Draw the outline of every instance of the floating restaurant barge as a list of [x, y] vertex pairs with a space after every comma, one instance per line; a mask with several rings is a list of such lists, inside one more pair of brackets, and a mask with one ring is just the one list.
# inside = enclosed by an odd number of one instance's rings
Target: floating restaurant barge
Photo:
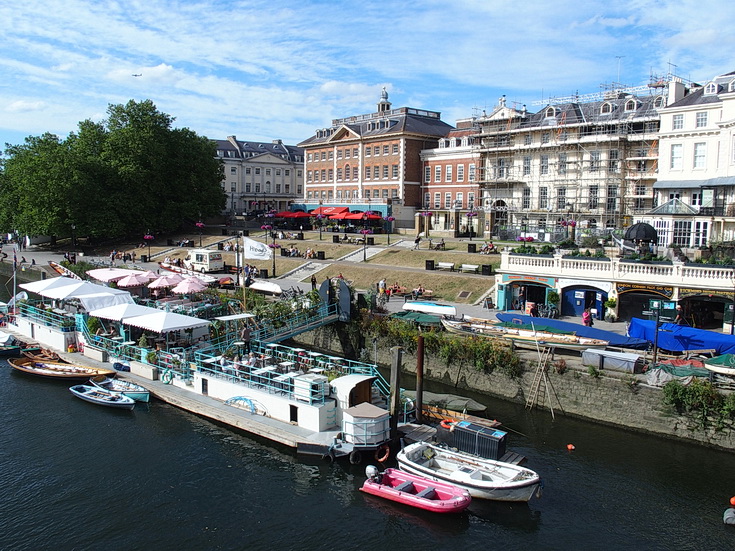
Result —
[[[235, 341], [239, 325], [251, 318], [251, 313], [214, 317], [224, 329], [217, 338], [207, 340], [210, 321], [194, 318], [201, 325], [186, 332], [171, 328], [163, 346], [154, 342], [144, 346], [126, 336], [92, 335], [88, 329], [88, 314], [41, 307], [40, 303], [24, 302], [8, 320], [8, 329], [24, 340], [32, 341], [50, 349], [82, 352], [90, 364], [113, 366], [139, 383], [143, 382], [156, 397], [179, 407], [296, 448], [299, 452], [323, 456], [330, 459], [346, 456], [358, 464], [364, 454], [376, 452], [391, 439], [389, 417], [387, 408], [388, 385], [374, 365], [286, 346], [263, 339], [248, 343]], [[183, 337], [196, 344], [187, 348], [169, 343]], [[325, 306], [325, 316], [330, 316], [330, 306]]]

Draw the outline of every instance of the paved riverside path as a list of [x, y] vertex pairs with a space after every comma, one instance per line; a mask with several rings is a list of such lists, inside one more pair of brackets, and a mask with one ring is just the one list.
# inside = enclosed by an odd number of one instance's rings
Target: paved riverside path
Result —
[[[28, 261], [24, 266], [28, 266], [33, 258], [36, 263], [36, 269], [45, 270], [50, 274], [56, 274], [48, 265], [49, 261], [59, 262], [63, 261], [64, 254], [33, 246], [18, 253], [18, 261], [23, 257]], [[495, 314], [501, 310], [490, 310], [480, 305], [442, 301], [440, 303], [455, 306], [458, 316], [466, 315], [474, 317], [495, 319]], [[293, 271], [293, 275], [299, 278], [286, 276], [275, 278], [280, 286], [287, 289], [291, 287], [300, 288], [306, 292], [311, 291], [311, 286], [308, 280], [301, 281], [304, 277], [304, 272], [298, 269]], [[624, 322], [616, 322], [612, 323], [601, 320], [594, 320], [594, 327], [600, 329], [626, 335], [628, 325]], [[401, 297], [395, 297], [386, 303], [386, 310], [391, 313], [401, 311], [405, 300]], [[156, 261], [144, 263], [136, 260], [135, 267], [156, 272], [162, 271]], [[102, 256], [93, 256], [91, 257], [82, 257], [83, 260], [91, 260], [109, 265], [109, 258]], [[561, 320], [581, 324], [581, 317], [563, 316]], [[424, 268], [404, 268], [406, 272], [425, 273]], [[9, 255], [5, 262], [12, 262], [12, 251], [8, 245], [3, 250]], [[391, 246], [413, 245], [413, 241], [404, 240], [402, 244], [392, 242]], [[506, 311], [510, 313], [522, 313], [519, 311]], [[317, 261], [320, 270], [322, 261]], [[360, 249], [360, 258], [363, 253]], [[116, 264], [120, 265], [119, 260]]]

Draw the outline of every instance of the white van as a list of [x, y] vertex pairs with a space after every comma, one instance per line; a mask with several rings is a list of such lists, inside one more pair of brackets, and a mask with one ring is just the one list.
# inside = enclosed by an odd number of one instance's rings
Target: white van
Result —
[[219, 272], [223, 271], [225, 266], [222, 252], [218, 250], [200, 249], [193, 249], [186, 258], [185, 263], [186, 267], [192, 270], [203, 273], [206, 272]]

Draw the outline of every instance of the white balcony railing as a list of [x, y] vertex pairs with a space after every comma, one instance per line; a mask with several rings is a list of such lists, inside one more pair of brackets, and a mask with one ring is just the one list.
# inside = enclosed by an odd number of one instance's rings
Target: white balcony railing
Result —
[[731, 293], [735, 290], [735, 268], [729, 267], [685, 264], [681, 262], [663, 263], [627, 260], [614, 258], [608, 260], [577, 257], [564, 257], [559, 254], [553, 256], [527, 255], [514, 254], [507, 251], [502, 251], [500, 271], [532, 276], [545, 275], [561, 278], [586, 279], [598, 279], [623, 283], [683, 287], [707, 290], [723, 291]]

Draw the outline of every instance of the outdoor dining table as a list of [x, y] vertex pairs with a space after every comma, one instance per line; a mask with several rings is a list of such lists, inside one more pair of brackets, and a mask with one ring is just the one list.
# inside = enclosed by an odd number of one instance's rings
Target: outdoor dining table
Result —
[[256, 385], [267, 386], [270, 381], [270, 374], [276, 372], [276, 369], [273, 367], [265, 367], [254, 370], [252, 373], [253, 381]]

